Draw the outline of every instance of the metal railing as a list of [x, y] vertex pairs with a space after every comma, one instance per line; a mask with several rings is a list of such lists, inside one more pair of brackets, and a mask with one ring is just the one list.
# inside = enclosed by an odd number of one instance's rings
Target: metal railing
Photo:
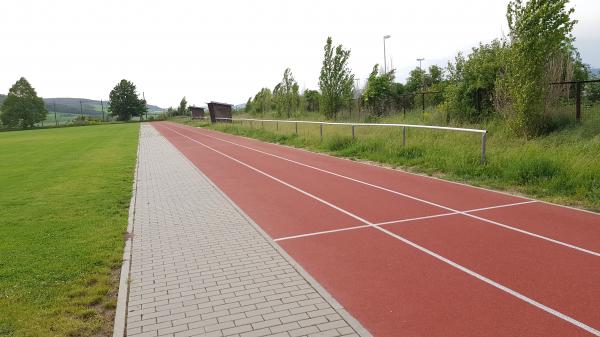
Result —
[[279, 123], [295, 124], [295, 134], [298, 134], [298, 124], [311, 124], [320, 126], [320, 134], [321, 142], [323, 139], [323, 126], [328, 125], [351, 126], [352, 138], [355, 138], [355, 127], [379, 127], [383, 126], [388, 127], [402, 127], [402, 142], [403, 146], [406, 145], [406, 130], [407, 128], [440, 130], [481, 134], [481, 162], [483, 165], [486, 161], [486, 152], [487, 130], [438, 126], [422, 125], [402, 124], [388, 123], [360, 123], [338, 122], [328, 122], [306, 121], [282, 120], [252, 119], [235, 118], [216, 118], [217, 121], [229, 121], [234, 122], [238, 121], [242, 123], [248, 121], [252, 127], [254, 122], [260, 122], [262, 127], [264, 127], [264, 123], [276, 123], [276, 130], [279, 130]]

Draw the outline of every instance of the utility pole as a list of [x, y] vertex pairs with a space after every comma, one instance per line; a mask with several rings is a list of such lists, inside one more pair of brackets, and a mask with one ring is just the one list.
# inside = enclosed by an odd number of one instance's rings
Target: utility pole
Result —
[[420, 74], [422, 79], [422, 90], [424, 90], [424, 76], [422, 68], [422, 60], [423, 62], [424, 58], [417, 58], [417, 60], [419, 63]]
[[383, 38], [384, 56], [384, 73], [387, 73], [387, 65], [386, 48], [386, 40], [390, 38], [392, 36], [390, 35], [384, 35]]
[[421, 81], [422, 86], [421, 90], [422, 102], [422, 111], [425, 112], [425, 98], [424, 81], [425, 77], [422, 68], [422, 61], [425, 59], [423, 58], [417, 58], [418, 63], [419, 61], [419, 66], [420, 74], [422, 81]]
[[101, 102], [102, 116], [102, 120], [104, 123], [105, 119], [105, 115], [103, 103], [103, 101], [101, 98]]
[[56, 103], [56, 101], [53, 101], [53, 107], [55, 119], [55, 123], [57, 127], [59, 125], [57, 119]]
[[[145, 106], [146, 114], [146, 118], [147, 116], [147, 103], [145, 99], [145, 94], [143, 91], [142, 95], [143, 93], [143, 98]], [[143, 120], [143, 116], [144, 112], [143, 110], [141, 115], [142, 117], [142, 122]]]

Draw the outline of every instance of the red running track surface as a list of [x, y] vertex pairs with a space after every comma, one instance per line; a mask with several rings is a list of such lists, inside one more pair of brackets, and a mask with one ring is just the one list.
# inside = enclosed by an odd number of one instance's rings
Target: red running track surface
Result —
[[598, 336], [600, 327], [600, 215], [432, 178], [360, 163], [207, 130], [170, 123], [153, 123], [159, 131], [257, 223], [375, 336]]

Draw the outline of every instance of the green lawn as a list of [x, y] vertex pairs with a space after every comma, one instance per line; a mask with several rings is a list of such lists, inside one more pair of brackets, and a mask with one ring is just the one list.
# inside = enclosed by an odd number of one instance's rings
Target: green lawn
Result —
[[[502, 121], [497, 120], [478, 125], [460, 125], [464, 127], [483, 128], [488, 130], [487, 164], [480, 165], [481, 138], [480, 134], [467, 134], [442, 131], [420, 130], [411, 129], [407, 131], [407, 144], [403, 147], [401, 129], [385, 127], [356, 127], [356, 139], [351, 138], [351, 128], [347, 126], [324, 126], [324, 141], [320, 140], [318, 125], [300, 125], [296, 136], [294, 124], [279, 124], [278, 131], [274, 123], [265, 123], [264, 127], [259, 123], [239, 125], [223, 124], [212, 125], [180, 118], [179, 122], [212, 128], [226, 132], [328, 153], [338, 156], [377, 162], [417, 172], [443, 177], [447, 179], [518, 193], [554, 202], [587, 208], [596, 211], [600, 210], [600, 124], [595, 121], [585, 122], [581, 125], [573, 124], [546, 136], [527, 141], [511, 134]], [[442, 114], [434, 112], [422, 113], [418, 111], [381, 119], [376, 122], [444, 125], [446, 119]], [[316, 120], [323, 118], [315, 115], [294, 116], [294, 118]]]
[[135, 164], [139, 124], [131, 123], [70, 128], [48, 129], [0, 133], [0, 336], [102, 336], [111, 334], [119, 273]]

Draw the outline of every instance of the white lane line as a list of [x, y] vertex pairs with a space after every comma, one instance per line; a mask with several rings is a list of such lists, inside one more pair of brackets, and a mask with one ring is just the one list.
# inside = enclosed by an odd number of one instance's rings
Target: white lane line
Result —
[[279, 241], [283, 241], [293, 239], [308, 237], [316, 236], [320, 235], [340, 232], [353, 230], [372, 227], [371, 225], [358, 225], [360, 226], [355, 226], [342, 228], [338, 229], [306, 233], [307, 234], [302, 234], [290, 236], [275, 239], [273, 240], [277, 242]]
[[534, 203], [535, 203], [539, 202], [536, 200], [528, 200], [528, 201], [513, 203], [500, 205], [487, 207], [469, 210], [464, 211], [462, 212], [468, 213], [481, 211], [494, 209], [501, 208], [511, 207], [516, 206]]
[[[302, 238], [345, 231], [370, 227], [372, 226], [358, 225], [360, 226], [355, 226], [338, 229], [313, 232], [274, 239], [274, 241], [282, 241], [292, 239]], [[378, 226], [391, 224], [395, 224], [428, 219], [451, 216], [452, 215], [457, 215], [462, 214], [459, 212], [448, 212], [450, 213], [445, 213], [433, 215], [389, 221], [377, 223], [374, 223], [373, 226]], [[476, 209], [463, 211], [466, 213], [498, 208], [508, 207], [536, 202], [537, 201], [525, 201], [527, 202], [514, 203]]]
[[166, 127], [168, 129], [204, 147], [229, 159], [256, 172], [280, 183], [290, 188], [356, 219], [368, 225], [425, 253], [447, 264], [492, 286], [523, 301], [532, 305], [554, 316], [572, 324], [597, 336], [600, 336], [600, 331], [556, 310], [549, 307], [526, 296], [514, 290], [496, 282], [461, 265], [434, 252], [411, 241], [403, 237], [378, 226], [374, 226], [374, 224], [352, 213], [326, 201], [316, 196], [293, 185], [283, 181], [246, 163], [241, 161], [173, 129]]
[[[600, 252], [589, 250], [581, 247], [548, 237], [504, 224], [478, 216], [435, 203], [397, 191], [389, 189], [385, 187], [373, 184], [333, 172], [283, 157], [256, 149], [223, 139], [202, 133], [199, 135], [210, 138], [211, 138], [247, 149], [270, 156], [293, 163], [341, 178], [365, 185], [391, 193], [403, 196], [410, 199], [444, 209], [453, 213], [463, 214], [463, 215], [477, 219], [481, 221], [523, 234], [527, 235], [569, 248], [588, 254], [595, 256], [600, 257]], [[529, 200], [525, 202], [537, 202], [534, 200]]]
[[[359, 226], [345, 227], [340, 229], [328, 230], [315, 232], [311, 232], [302, 234], [284, 237], [274, 239], [274, 241], [280, 241], [308, 237], [339, 232], [370, 227], [370, 226], [361, 225]], [[378, 226], [391, 224], [395, 224], [427, 219], [443, 217], [462, 214], [458, 212], [448, 212], [450, 213], [445, 213], [433, 215], [389, 221], [377, 223], [373, 224], [373, 226]], [[462, 211], [466, 213], [479, 211], [483, 210], [499, 208], [508, 207], [525, 204], [536, 202], [537, 201], [525, 201], [527, 202], [514, 203], [495, 206]]]

